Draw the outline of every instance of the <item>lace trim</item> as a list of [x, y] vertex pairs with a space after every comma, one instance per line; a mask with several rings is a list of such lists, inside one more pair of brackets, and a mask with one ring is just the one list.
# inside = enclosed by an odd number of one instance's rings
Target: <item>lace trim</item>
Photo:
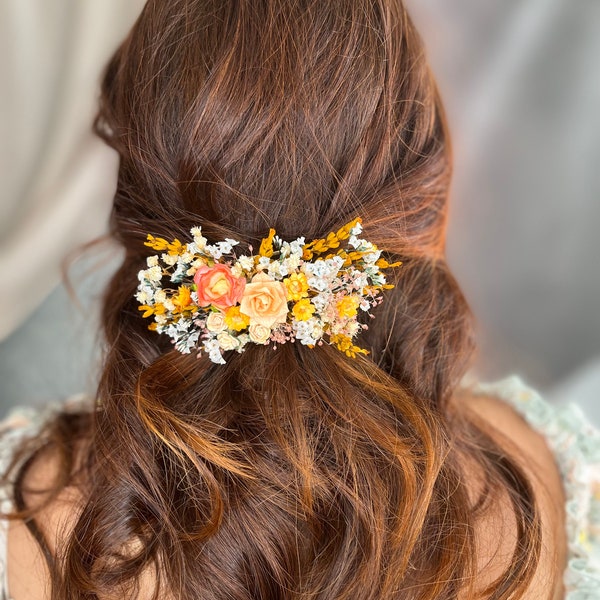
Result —
[[[87, 408], [91, 408], [92, 402], [89, 397], [82, 395], [77, 395], [60, 404], [51, 404], [44, 407], [18, 407], [11, 410], [6, 418], [0, 422], [0, 471], [4, 473], [10, 463], [14, 450], [23, 440], [36, 436], [46, 421], [55, 414], [62, 411], [78, 411]], [[8, 587], [7, 550], [8, 520], [0, 518], [0, 600], [11, 600]], [[5, 513], [12, 511], [14, 507], [11, 485], [0, 486], [0, 510]]]
[[543, 435], [554, 455], [562, 477], [566, 500], [566, 530], [568, 546], [567, 564], [563, 579], [565, 586], [565, 600], [591, 600], [600, 598], [600, 431], [591, 424], [579, 406], [571, 403], [557, 406], [549, 404], [534, 390], [530, 388], [516, 375], [497, 382], [486, 384], [482, 383], [472, 384], [468, 386], [475, 394], [493, 396], [505, 401], [515, 408], [533, 428]]

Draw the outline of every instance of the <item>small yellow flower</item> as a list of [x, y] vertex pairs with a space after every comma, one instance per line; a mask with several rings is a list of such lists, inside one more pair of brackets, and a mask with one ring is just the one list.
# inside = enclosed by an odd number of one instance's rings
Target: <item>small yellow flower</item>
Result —
[[315, 307], [310, 302], [310, 301], [307, 297], [296, 302], [292, 310], [295, 318], [299, 321], [304, 321], [310, 319], [315, 311]]
[[148, 233], [147, 240], [144, 245], [152, 248], [158, 251], [167, 251], [168, 255], [173, 256], [177, 256], [184, 253], [187, 249], [186, 245], [183, 244], [177, 239], [170, 242], [163, 238], [153, 236]]
[[350, 261], [350, 265], [353, 262], [357, 262], [361, 260], [363, 256], [363, 253], [358, 251], [352, 251], [347, 254], [347, 260]]
[[350, 234], [350, 231], [354, 228], [357, 223], [361, 223], [362, 219], [361, 220], [360, 216], [347, 224], [343, 226], [337, 231], [336, 235], [338, 239], [343, 240], [349, 238]]
[[350, 337], [342, 334], [338, 334], [330, 336], [330, 340], [337, 348], [337, 349], [345, 353], [348, 357], [355, 358], [357, 354], [362, 354], [366, 355], [370, 353], [367, 350], [353, 344]]
[[165, 305], [158, 303], [152, 306], [148, 305], [142, 305], [138, 307], [138, 311], [145, 311], [141, 317], [146, 318], [154, 314], [157, 315], [163, 315], [166, 311]]
[[305, 274], [301, 272], [299, 273], [293, 273], [282, 281], [286, 287], [288, 300], [297, 301], [307, 296], [308, 284]]
[[143, 315], [141, 317], [146, 318], [150, 316], [154, 313], [154, 307], [147, 305], [140, 305], [138, 308], [139, 311], [144, 311]]
[[357, 311], [360, 301], [358, 297], [354, 296], [344, 296], [341, 300], [337, 302], [336, 307], [340, 316], [349, 318], [353, 317], [357, 315]]
[[173, 242], [169, 243], [167, 248], [169, 256], [177, 256], [184, 253], [187, 249], [185, 245], [181, 243], [177, 238]]
[[313, 256], [314, 256], [310, 246], [311, 245], [307, 244], [303, 246], [303, 250], [302, 257], [305, 260], [312, 260]]
[[164, 315], [166, 311], [166, 307], [161, 303], [156, 303], [154, 306], [154, 314], [157, 315]]
[[161, 251], [168, 250], [169, 242], [163, 238], [158, 237], [148, 234], [147, 237], [147, 241], [143, 244], [154, 249], [154, 250]]
[[249, 326], [250, 321], [250, 317], [241, 312], [239, 304], [228, 308], [225, 313], [225, 323], [228, 328], [232, 330], [238, 331], [242, 330]]
[[402, 262], [400, 261], [392, 263], [390, 263], [384, 258], [380, 258], [376, 261], [375, 265], [381, 269], [396, 267], [401, 266]]
[[273, 239], [275, 235], [275, 229], [270, 229], [267, 238], [264, 238], [261, 242], [259, 253], [260, 256], [269, 257], [273, 256]]
[[187, 308], [191, 303], [191, 289], [185, 286], [180, 286], [178, 289], [178, 293], [172, 299], [173, 302], [177, 310], [181, 312]]

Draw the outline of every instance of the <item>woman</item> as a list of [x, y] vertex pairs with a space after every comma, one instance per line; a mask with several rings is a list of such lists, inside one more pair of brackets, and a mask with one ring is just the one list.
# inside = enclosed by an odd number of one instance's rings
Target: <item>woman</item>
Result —
[[[121, 156], [111, 229], [126, 254], [105, 295], [103, 321], [107, 350], [96, 400], [5, 424], [4, 450], [7, 473], [4, 509], [13, 519], [6, 535], [5, 594], [14, 598], [353, 599], [560, 598], [568, 591], [592, 598], [599, 579], [592, 560], [593, 532], [583, 500], [590, 501], [595, 464], [580, 438], [585, 421], [573, 407], [561, 415], [513, 378], [498, 386], [460, 386], [472, 347], [469, 310], [444, 261], [444, 238], [451, 157], [442, 107], [417, 34], [398, 0], [297, 3], [284, 1], [152, 0], [109, 65], [104, 79], [97, 131]], [[335, 263], [336, 289], [321, 287], [316, 261]], [[516, 406], [540, 431], [533, 430], [508, 404]]]

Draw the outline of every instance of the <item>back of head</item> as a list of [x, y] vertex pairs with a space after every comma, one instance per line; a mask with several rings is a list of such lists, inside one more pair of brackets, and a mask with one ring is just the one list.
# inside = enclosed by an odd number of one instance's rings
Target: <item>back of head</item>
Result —
[[[340, 3], [240, 2], [215, 1], [149, 2], [132, 32], [112, 60], [105, 79], [98, 128], [122, 158], [113, 216], [113, 232], [127, 250], [127, 260], [112, 284], [105, 313], [109, 342], [124, 325], [125, 313], [132, 317], [126, 328], [142, 331], [132, 298], [146, 250], [143, 245], [147, 233], [184, 239], [192, 226], [199, 225], [210, 239], [235, 238], [255, 245], [272, 226], [283, 239], [318, 237], [360, 215], [369, 238], [386, 252], [405, 261], [393, 297], [387, 296], [368, 337], [374, 360], [416, 394], [442, 403], [463, 371], [470, 341], [467, 310], [445, 266], [443, 257], [450, 156], [441, 104], [417, 34], [399, 1], [354, 1]], [[159, 341], [144, 332], [147, 343], [154, 347]]]
[[[133, 29], [108, 65], [96, 128], [121, 158], [111, 229], [125, 249], [125, 259], [106, 292], [103, 317], [107, 351], [88, 460], [90, 490], [55, 577], [55, 598], [89, 598], [88, 590], [134, 589], [143, 572], [154, 570], [158, 597], [217, 599], [454, 599], [476, 574], [472, 506], [462, 483], [458, 455], [463, 441], [454, 432], [447, 404], [467, 364], [471, 346], [470, 313], [443, 259], [450, 157], [443, 111], [416, 32], [400, 1], [291, 2], [287, 0], [150, 0]], [[360, 215], [367, 235], [392, 260], [404, 262], [391, 276], [396, 287], [387, 293], [359, 341], [371, 354], [350, 358], [327, 345], [285, 344], [276, 348], [250, 344], [243, 353], [228, 356], [225, 366], [174, 350], [168, 339], [147, 329], [134, 298], [138, 272], [147, 257], [146, 234], [184, 239], [191, 227], [200, 226], [208, 239], [234, 238], [255, 247], [271, 227], [284, 239], [321, 237]], [[523, 526], [517, 557], [489, 597], [507, 598], [527, 585], [534, 538]], [[520, 474], [492, 473], [491, 477], [517, 489]], [[527, 503], [514, 509], [526, 521]], [[495, 456], [491, 445], [480, 460]]]

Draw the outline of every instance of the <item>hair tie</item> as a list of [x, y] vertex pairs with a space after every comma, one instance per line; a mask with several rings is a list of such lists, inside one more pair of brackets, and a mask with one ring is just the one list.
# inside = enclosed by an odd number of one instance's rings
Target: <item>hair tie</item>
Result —
[[149, 329], [170, 336], [177, 351], [206, 353], [214, 363], [225, 364], [223, 353], [232, 350], [242, 353], [248, 343], [277, 345], [297, 341], [312, 348], [326, 341], [350, 357], [369, 352], [353, 344], [356, 335], [368, 326], [358, 322], [358, 310], [367, 312], [382, 301], [381, 291], [395, 287], [387, 282], [382, 269], [399, 266], [400, 262], [389, 264], [374, 244], [358, 237], [362, 230], [361, 219], [357, 218], [324, 238], [305, 243], [304, 236], [290, 242], [281, 240], [272, 228], [262, 241], [257, 255], [236, 254], [234, 248], [240, 243], [230, 238], [210, 245], [199, 227], [191, 228], [192, 242], [185, 244], [176, 239], [171, 242], [148, 234], [145, 244], [160, 253], [147, 257], [147, 268], [138, 272], [139, 283], [136, 296], [144, 317], [154, 317]]

